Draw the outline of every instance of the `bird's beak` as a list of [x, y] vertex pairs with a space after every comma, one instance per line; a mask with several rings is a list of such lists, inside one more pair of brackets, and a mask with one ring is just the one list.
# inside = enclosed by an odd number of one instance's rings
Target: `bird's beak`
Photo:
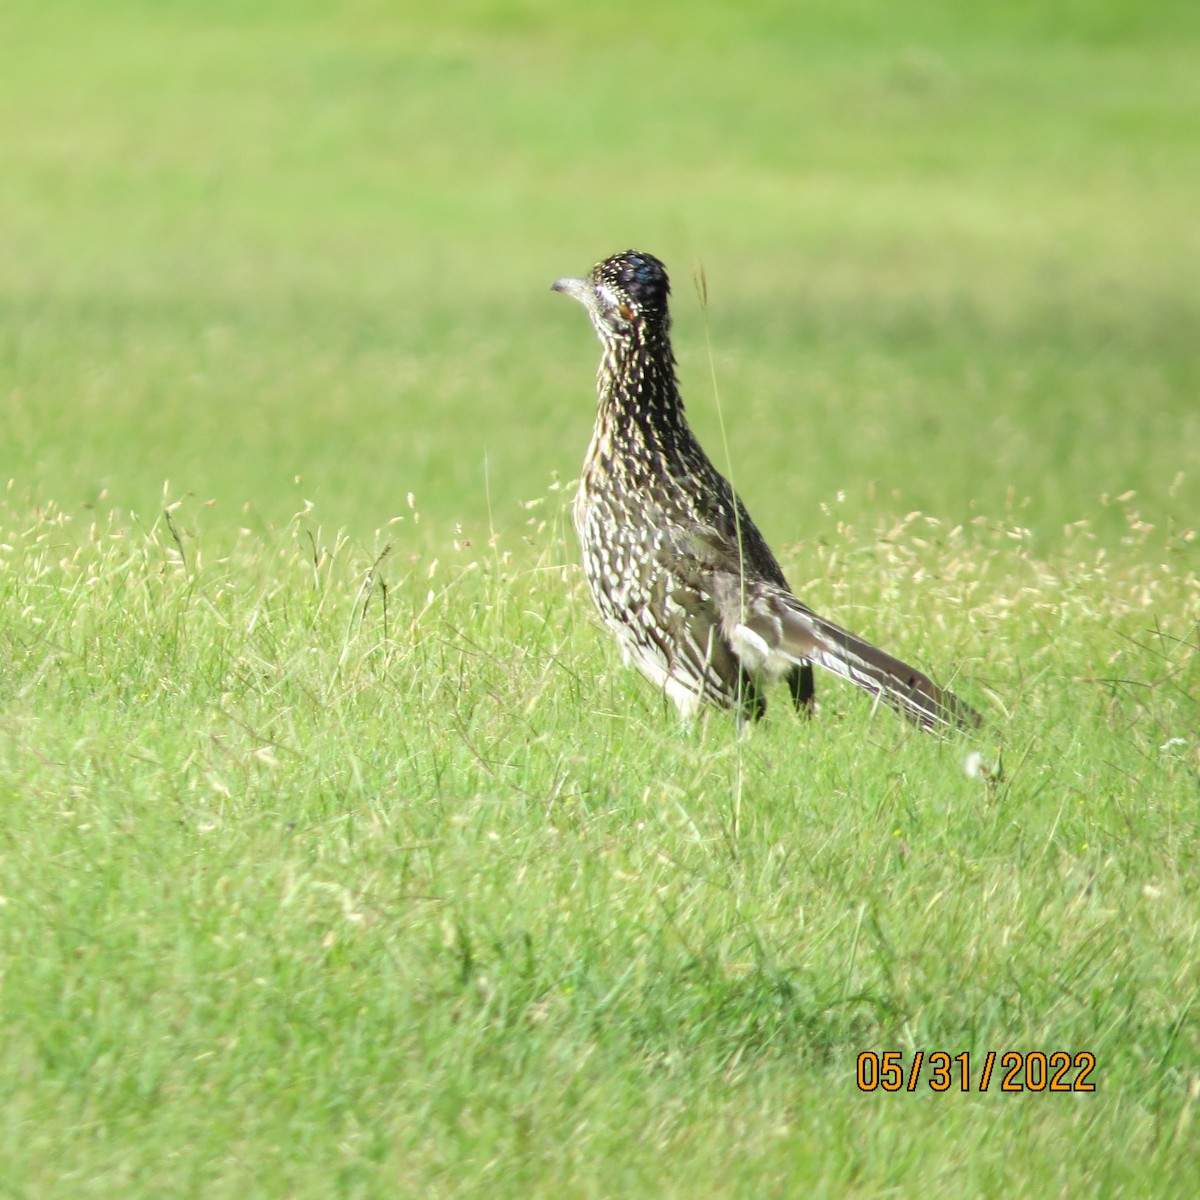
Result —
[[591, 286], [587, 280], [582, 278], [566, 277], [555, 280], [551, 286], [552, 290], [568, 295], [588, 307], [593, 295]]

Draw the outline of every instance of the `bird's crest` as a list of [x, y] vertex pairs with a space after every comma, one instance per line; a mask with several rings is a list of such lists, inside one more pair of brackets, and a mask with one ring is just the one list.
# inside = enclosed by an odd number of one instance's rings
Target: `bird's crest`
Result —
[[649, 315], [665, 313], [670, 289], [667, 273], [663, 263], [653, 255], [632, 250], [609, 257], [596, 265], [591, 273], [595, 286], [605, 286], [631, 305], [634, 311]]

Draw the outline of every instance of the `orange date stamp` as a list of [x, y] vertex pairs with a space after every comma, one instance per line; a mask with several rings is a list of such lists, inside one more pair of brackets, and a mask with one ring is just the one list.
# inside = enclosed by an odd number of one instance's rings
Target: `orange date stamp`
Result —
[[944, 1051], [929, 1052], [917, 1050], [906, 1067], [901, 1051], [864, 1051], [857, 1056], [855, 1080], [860, 1091], [914, 1092], [923, 1084], [934, 1092], [987, 1092], [990, 1088], [1000, 1092], [1035, 1092], [1084, 1093], [1095, 1092], [1097, 1086], [1090, 1078], [1096, 1066], [1096, 1055], [1086, 1052], [991, 1052], [973, 1056], [965, 1051], [953, 1055]]

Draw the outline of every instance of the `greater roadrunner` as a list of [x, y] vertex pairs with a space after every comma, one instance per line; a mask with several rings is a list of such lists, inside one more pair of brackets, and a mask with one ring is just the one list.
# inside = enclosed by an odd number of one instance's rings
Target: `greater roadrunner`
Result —
[[598, 374], [599, 411], [573, 509], [585, 574], [597, 607], [621, 645], [624, 657], [674, 701], [683, 719], [690, 719], [705, 700], [755, 719], [765, 712], [762, 684], [785, 675], [798, 708], [811, 709], [814, 697], [813, 662], [865, 689], [926, 730], [979, 724], [979, 714], [918, 671], [815, 613], [793, 595], [776, 560], [732, 487], [713, 465], [687, 425], [669, 336], [668, 279], [663, 263], [649, 254], [627, 251], [600, 262], [587, 278], [561, 278], [551, 286], [583, 303], [604, 347]]

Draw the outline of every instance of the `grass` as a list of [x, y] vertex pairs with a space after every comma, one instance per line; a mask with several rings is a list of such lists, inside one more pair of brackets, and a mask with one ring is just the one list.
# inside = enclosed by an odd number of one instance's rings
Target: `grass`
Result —
[[[1196, 21], [1188, 4], [997, 5], [980, 14], [929, 0], [898, 14], [874, 4], [637, 9], [619, 4], [568, 16], [538, 4], [465, 4], [406, 15], [382, 5], [147, 5], [9, 4], [0, 18], [0, 398], [0, 795], [0, 1180], [10, 1196], [779, 1195], [1195, 1194], [1197, 817], [1200, 592], [1193, 527], [1200, 495], [1196, 272]], [[631, 243], [661, 254], [673, 269], [680, 367], [695, 423], [711, 448], [722, 445], [705, 341], [710, 338], [733, 475], [806, 600], [949, 680], [992, 719], [981, 742], [938, 744], [828, 683], [817, 721], [801, 724], [781, 698], [747, 738], [719, 715], [684, 733], [595, 627], [564, 507], [590, 429], [593, 335], [547, 284]], [[858, 1091], [857, 1054], [889, 1050], [1094, 1052], [1095, 1094]], [[970, 747], [1005, 763], [998, 781], [963, 771]], [[702, 263], [712, 303], [703, 312], [689, 278]]]

